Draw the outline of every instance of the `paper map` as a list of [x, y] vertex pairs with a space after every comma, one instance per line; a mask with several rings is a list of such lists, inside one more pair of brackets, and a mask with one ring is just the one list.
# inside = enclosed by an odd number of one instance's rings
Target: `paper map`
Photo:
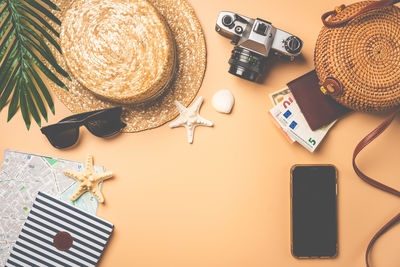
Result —
[[[4, 266], [10, 251], [17, 238], [33, 204], [34, 199], [39, 191], [55, 196], [91, 214], [96, 214], [98, 203], [96, 199], [88, 192], [84, 193], [77, 201], [71, 202], [70, 198], [79, 184], [76, 181], [64, 175], [61, 171], [66, 170], [81, 171], [84, 167], [84, 163], [42, 156], [7, 150], [4, 154], [0, 176], [0, 266]], [[104, 168], [99, 166], [95, 166], [96, 172], [103, 172]]]

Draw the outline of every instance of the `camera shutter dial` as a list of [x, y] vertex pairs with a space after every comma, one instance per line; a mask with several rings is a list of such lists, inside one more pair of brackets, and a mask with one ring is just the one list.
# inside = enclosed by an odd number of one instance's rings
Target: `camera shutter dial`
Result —
[[231, 25], [234, 21], [233, 17], [229, 15], [225, 15], [222, 19], [222, 24], [227, 27], [231, 26]]
[[288, 52], [292, 54], [296, 54], [300, 51], [302, 47], [302, 43], [300, 39], [294, 36], [292, 36], [286, 39], [284, 44], [287, 51]]

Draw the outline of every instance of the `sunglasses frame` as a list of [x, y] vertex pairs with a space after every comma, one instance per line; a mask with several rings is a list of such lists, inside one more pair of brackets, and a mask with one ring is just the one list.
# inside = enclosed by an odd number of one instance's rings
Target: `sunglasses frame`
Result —
[[[122, 113], [122, 107], [115, 107], [111, 108], [86, 112], [73, 115], [67, 117], [54, 124], [49, 125], [41, 128], [41, 131], [47, 138], [52, 145], [57, 148], [66, 148], [71, 146], [75, 144], [79, 137], [79, 128], [84, 125], [88, 131], [94, 135], [98, 137], [104, 138], [109, 137], [116, 134], [121, 131], [122, 128], [126, 127], [125, 123], [121, 121], [120, 117]], [[120, 123], [120, 128], [114, 131], [107, 134], [99, 134], [94, 131], [88, 124], [91, 120], [95, 121], [97, 117], [101, 119], [110, 114], [114, 116], [119, 119]], [[54, 133], [59, 133], [60, 129], [61, 128], [75, 129], [76, 132], [74, 137], [76, 140], [70, 145], [65, 146], [61, 146], [55, 143], [53, 139]]]

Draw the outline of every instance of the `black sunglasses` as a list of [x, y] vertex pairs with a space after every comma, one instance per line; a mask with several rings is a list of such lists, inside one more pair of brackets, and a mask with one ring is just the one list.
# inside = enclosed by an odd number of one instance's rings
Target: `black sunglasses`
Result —
[[52, 145], [57, 148], [66, 148], [72, 146], [77, 142], [79, 135], [79, 128], [83, 125], [94, 135], [98, 137], [108, 137], [117, 133], [127, 125], [120, 119], [122, 111], [122, 107], [116, 107], [114, 108], [104, 109], [77, 114], [67, 117], [55, 124], [49, 125], [41, 128], [41, 132], [46, 135], [46, 136]]

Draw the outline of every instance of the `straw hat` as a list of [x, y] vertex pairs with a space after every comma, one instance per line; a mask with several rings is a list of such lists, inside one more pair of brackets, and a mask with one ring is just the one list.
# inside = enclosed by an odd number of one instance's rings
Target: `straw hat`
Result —
[[[62, 79], [70, 91], [65, 91], [54, 84], [50, 85], [54, 93], [73, 113], [77, 113], [123, 105], [122, 119], [127, 125], [122, 132], [136, 132], [160, 126], [176, 117], [179, 113], [174, 103], [175, 99], [187, 107], [195, 97], [202, 83], [206, 65], [206, 50], [204, 36], [199, 22], [191, 6], [184, 0], [60, 0], [54, 0], [61, 10], [59, 16], [62, 22], [60, 42], [63, 52], [62, 56], [53, 48], [53, 53], [61, 66], [71, 74], [72, 81]], [[140, 35], [137, 27], [143, 28], [144, 34]], [[103, 14], [109, 10], [113, 10], [111, 14]]]

